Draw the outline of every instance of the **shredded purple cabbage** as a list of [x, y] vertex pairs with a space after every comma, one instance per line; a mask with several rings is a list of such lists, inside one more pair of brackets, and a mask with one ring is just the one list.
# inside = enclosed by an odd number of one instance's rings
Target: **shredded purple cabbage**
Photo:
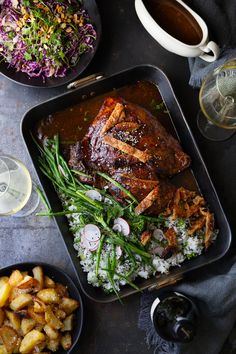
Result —
[[0, 54], [5, 62], [18, 71], [24, 72], [31, 77], [64, 77], [69, 69], [77, 65], [81, 55], [89, 51], [93, 50], [96, 39], [96, 32], [86, 12], [77, 0], [60, 0], [56, 1], [52, 0], [4, 0], [0, 7]]

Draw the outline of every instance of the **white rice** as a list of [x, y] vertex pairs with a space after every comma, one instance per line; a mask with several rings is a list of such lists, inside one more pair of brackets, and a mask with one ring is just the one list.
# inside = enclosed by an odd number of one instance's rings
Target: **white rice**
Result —
[[[189, 219], [184, 220], [180, 219], [174, 220], [170, 217], [165, 219], [165, 228], [173, 228], [177, 235], [178, 253], [172, 255], [166, 259], [161, 258], [158, 254], [152, 254], [153, 249], [167, 246], [167, 241], [161, 232], [156, 232], [154, 236], [149, 243], [149, 250], [152, 255], [150, 265], [143, 263], [141, 258], [139, 255], [135, 255], [136, 269], [129, 278], [132, 282], [136, 277], [140, 277], [146, 279], [158, 273], [163, 274], [167, 274], [170, 270], [171, 267], [181, 266], [184, 260], [198, 256], [204, 251], [204, 230], [196, 232], [190, 237], [187, 232], [189, 225]], [[74, 247], [77, 252], [83, 271], [87, 273], [87, 282], [95, 287], [102, 287], [105, 292], [112, 292], [114, 285], [117, 292], [127, 281], [114, 273], [113, 284], [110, 282], [107, 270], [107, 255], [112, 253], [112, 246], [104, 241], [104, 243], [100, 258], [100, 262], [97, 276], [96, 273], [96, 253], [83, 248], [80, 241], [81, 236], [80, 233], [80, 214], [77, 213], [68, 215], [69, 224], [74, 229], [78, 230], [74, 232]], [[126, 254], [121, 254], [117, 247], [116, 252], [116, 273], [122, 276], [124, 276], [132, 270], [132, 263]], [[157, 228], [155, 225], [149, 223], [148, 228], [153, 231]], [[71, 212], [77, 209], [73, 206], [69, 206], [68, 208]], [[217, 232], [216, 230], [212, 239], [216, 238]], [[68, 203], [64, 202], [65, 206]]]
[[[178, 253], [166, 259], [161, 258], [157, 255], [153, 255], [151, 263], [153, 266], [142, 263], [141, 257], [138, 255], [135, 256], [137, 264], [137, 268], [132, 275], [132, 281], [137, 277], [147, 279], [157, 273], [166, 274], [169, 272], [171, 267], [180, 266], [182, 262], [186, 259], [195, 257], [201, 254], [204, 249], [204, 243], [201, 231], [190, 237], [187, 233], [189, 222], [187, 219], [184, 223], [182, 220], [177, 220], [173, 221], [171, 218], [167, 218], [165, 222], [165, 227], [173, 228], [177, 234], [178, 245], [179, 249]], [[100, 286], [107, 292], [113, 291], [113, 285], [115, 285], [116, 290], [119, 291], [121, 286], [126, 285], [126, 280], [115, 275], [114, 276], [114, 284], [112, 285], [110, 281], [106, 270], [107, 266], [107, 254], [111, 254], [112, 250], [111, 245], [105, 242], [101, 254], [98, 272], [96, 276], [96, 252], [91, 252], [81, 246], [80, 241], [80, 232], [79, 230], [74, 233], [74, 247], [78, 254], [83, 271], [87, 273], [87, 279], [89, 283], [96, 287]], [[116, 273], [123, 275], [127, 274], [132, 268], [132, 263], [124, 254], [121, 256], [117, 249], [116, 254]], [[71, 214], [68, 218], [71, 227], [79, 229], [80, 225], [79, 214]], [[160, 244], [166, 243], [166, 240], [160, 235], [150, 242], [150, 248], [154, 248]], [[150, 223], [149, 229], [153, 230], [154, 226]], [[69, 207], [72, 212], [74, 207]]]

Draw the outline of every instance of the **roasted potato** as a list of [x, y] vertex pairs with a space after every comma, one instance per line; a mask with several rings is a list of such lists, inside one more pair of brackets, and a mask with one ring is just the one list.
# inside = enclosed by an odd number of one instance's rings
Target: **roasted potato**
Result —
[[59, 308], [54, 308], [54, 312], [56, 317], [60, 320], [65, 319], [67, 315], [66, 312]]
[[30, 292], [32, 292], [32, 288], [20, 289], [16, 287], [12, 288], [12, 289], [10, 293], [9, 300], [9, 302], [11, 302], [17, 297], [22, 294], [32, 293]]
[[34, 306], [33, 306], [34, 308], [34, 312], [42, 313], [42, 312], [44, 313], [45, 312], [47, 307], [45, 303], [42, 301], [36, 296], [33, 297]]
[[59, 334], [58, 330], [55, 329], [51, 327], [47, 324], [46, 324], [43, 329], [44, 329], [44, 331], [50, 339], [56, 339], [58, 338]]
[[9, 284], [13, 287], [16, 287], [24, 278], [24, 277], [20, 271], [18, 270], [14, 270], [10, 276], [9, 280]]
[[47, 340], [47, 338], [46, 340], [36, 345], [33, 349], [33, 351], [37, 351], [35, 352], [40, 353], [46, 348]]
[[1, 286], [1, 285], [7, 283], [9, 281], [9, 277], [5, 276], [1, 277], [0, 278], [0, 288]]
[[36, 324], [35, 329], [41, 332], [43, 329], [44, 325], [40, 324]]
[[61, 297], [69, 297], [69, 295], [67, 287], [62, 284], [58, 283], [57, 282], [55, 287], [57, 294]]
[[74, 314], [70, 314], [72, 315], [67, 316], [63, 322], [63, 327], [61, 329], [62, 332], [69, 331], [71, 331], [73, 328]]
[[2, 326], [0, 329], [0, 336], [5, 347], [8, 352], [10, 352], [14, 351], [14, 350], [17, 345], [18, 339], [18, 335], [16, 331], [12, 328], [8, 326]]
[[59, 307], [66, 312], [67, 315], [71, 314], [74, 311], [79, 307], [79, 305], [78, 301], [75, 300], [67, 297], [63, 297], [60, 303]]
[[14, 354], [17, 353], [19, 353], [19, 349], [21, 344], [21, 339], [18, 335], [18, 337], [15, 347], [13, 351]]
[[60, 343], [65, 351], [66, 350], [67, 350], [71, 348], [72, 344], [72, 338], [70, 333], [67, 333], [63, 336], [62, 337]]
[[45, 335], [42, 333], [34, 329], [32, 330], [26, 334], [22, 341], [19, 349], [20, 353], [27, 354], [25, 353], [30, 353], [36, 345], [37, 345], [45, 340]]
[[52, 350], [50, 351], [55, 352], [59, 349], [60, 343], [60, 339], [58, 338], [56, 339], [50, 339], [47, 343], [47, 349]]
[[44, 313], [39, 313], [35, 312], [33, 307], [28, 307], [28, 311], [29, 317], [30, 317], [34, 320], [39, 324], [44, 325], [46, 323], [45, 318], [45, 317]]
[[13, 328], [17, 331], [21, 328], [21, 321], [19, 316], [13, 312], [11, 311], [6, 310], [5, 313], [11, 324]]
[[0, 278], [0, 308], [4, 306], [6, 303], [9, 297], [11, 290], [11, 286], [8, 282], [8, 278], [4, 277], [2, 278]]
[[0, 354], [8, 354], [6, 347], [4, 345], [0, 345]]
[[33, 277], [26, 275], [22, 280], [19, 284], [18, 282], [17, 288], [22, 289], [28, 289], [32, 290], [32, 288], [34, 284], [35, 279]]
[[28, 294], [21, 294], [15, 298], [10, 304], [10, 308], [14, 311], [20, 310], [25, 307], [31, 304], [32, 302], [32, 295]]
[[44, 279], [44, 284], [45, 288], [55, 288], [56, 284], [54, 281], [54, 280], [47, 276], [45, 276]]
[[42, 289], [43, 289], [44, 285], [44, 277], [43, 270], [41, 266], [36, 266], [38, 267], [34, 267], [32, 270], [34, 277], [35, 281], [36, 279], [38, 283], [37, 289], [38, 291]]
[[21, 328], [23, 335], [25, 335], [29, 332], [35, 327], [36, 323], [36, 321], [34, 319], [30, 318], [23, 318], [21, 322]]
[[37, 293], [37, 297], [41, 300], [46, 304], [58, 304], [60, 302], [60, 298], [58, 294], [54, 288], [50, 288], [41, 290]]
[[63, 323], [56, 317], [51, 308], [48, 307], [45, 313], [45, 319], [48, 325], [53, 328], [58, 330], [59, 329], [63, 327]]
[[39, 266], [32, 269], [33, 277], [27, 272], [22, 272], [18, 270], [14, 270], [9, 277], [4, 276], [0, 278], [0, 354], [35, 354], [39, 353], [44, 354], [50, 354], [57, 351], [61, 345], [66, 350], [72, 346], [72, 337], [70, 333], [73, 329], [74, 316], [73, 312], [79, 307], [78, 301], [70, 298], [67, 287], [65, 285], [58, 283], [43, 273], [43, 268]]

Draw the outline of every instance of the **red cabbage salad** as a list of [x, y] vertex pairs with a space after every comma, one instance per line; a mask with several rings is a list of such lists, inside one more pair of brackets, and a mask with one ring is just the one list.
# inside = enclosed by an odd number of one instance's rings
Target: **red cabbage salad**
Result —
[[27, 74], [31, 77], [64, 77], [69, 69], [77, 65], [81, 55], [86, 52], [93, 50], [96, 38], [96, 32], [86, 12], [79, 1], [75, 0], [0, 0], [0, 59], [8, 63], [10, 67]]

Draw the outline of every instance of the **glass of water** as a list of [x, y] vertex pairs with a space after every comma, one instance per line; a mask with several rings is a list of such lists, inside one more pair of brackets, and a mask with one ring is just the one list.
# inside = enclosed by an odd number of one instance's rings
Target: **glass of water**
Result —
[[0, 216], [4, 216], [11, 215], [18, 217], [22, 217], [30, 215], [37, 207], [39, 203], [39, 197], [37, 193], [34, 188], [31, 177], [29, 172], [23, 163], [16, 159], [12, 157], [5, 155], [0, 156]]
[[198, 115], [198, 126], [203, 136], [211, 140], [216, 141], [226, 140], [233, 135], [236, 130], [236, 59], [232, 59], [216, 69], [207, 76], [201, 87], [199, 97], [199, 101], [201, 108], [201, 110]]

